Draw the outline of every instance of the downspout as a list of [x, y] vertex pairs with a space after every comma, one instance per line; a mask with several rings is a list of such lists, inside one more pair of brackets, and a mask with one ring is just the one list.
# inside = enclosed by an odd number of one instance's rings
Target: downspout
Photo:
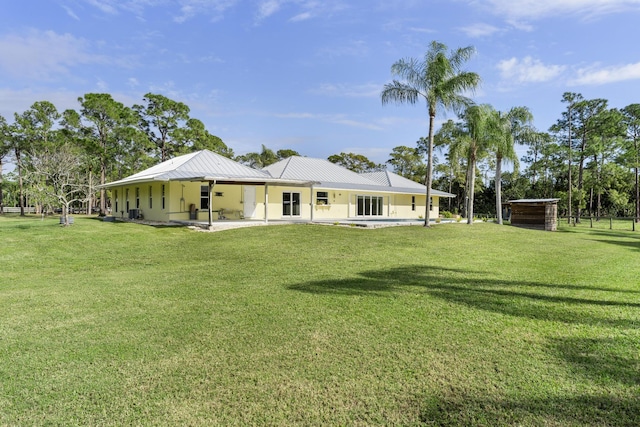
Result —
[[269, 223], [268, 222], [268, 191], [269, 187], [268, 183], [265, 183], [265, 193], [264, 208], [265, 224]]
[[314, 211], [315, 207], [314, 200], [314, 185], [312, 184], [310, 188], [311, 188], [311, 199], [310, 203], [311, 209], [310, 219], [312, 223], [314, 220]]
[[213, 211], [212, 207], [213, 193], [213, 189], [216, 183], [216, 180], [208, 182], [209, 186], [208, 203], [208, 225], [210, 229], [213, 225]]

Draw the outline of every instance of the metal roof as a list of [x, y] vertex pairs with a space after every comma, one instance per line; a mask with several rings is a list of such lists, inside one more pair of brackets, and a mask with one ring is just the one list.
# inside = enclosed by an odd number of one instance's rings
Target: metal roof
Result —
[[[426, 186], [407, 179], [388, 171], [358, 174], [326, 160], [306, 157], [293, 156], [263, 168], [273, 176], [279, 178], [307, 180], [313, 180], [318, 182], [317, 187], [335, 189], [350, 189], [375, 192], [387, 192], [417, 194], [421, 195], [426, 193]], [[446, 197], [456, 197], [452, 194], [432, 189], [433, 196]]]
[[[406, 178], [387, 170], [370, 172], [360, 174], [370, 179], [381, 185], [391, 187], [395, 189], [401, 189], [405, 192], [409, 192], [409, 190], [420, 191], [420, 194], [426, 194], [426, 186]], [[432, 195], [443, 197], [455, 197], [455, 195], [450, 193], [432, 189]]]
[[230, 183], [263, 184], [267, 183], [282, 184], [297, 186], [308, 186], [314, 182], [291, 179], [276, 179], [266, 172], [251, 168], [208, 150], [202, 150], [171, 159], [118, 181], [112, 182], [104, 185], [105, 188], [121, 185], [131, 184], [140, 182], [180, 180], [187, 181], [217, 181], [221, 183]]
[[557, 198], [548, 198], [546, 199], [524, 199], [510, 200], [506, 203], [527, 204], [539, 204], [556, 203], [561, 199]]
[[[251, 184], [255, 185], [276, 184], [291, 186], [316, 186], [329, 189], [346, 189], [373, 192], [389, 192], [421, 195], [426, 193], [425, 186], [388, 171], [359, 174], [323, 159], [294, 156], [283, 160], [259, 170], [251, 168], [208, 150], [202, 150], [171, 159], [118, 181], [105, 184], [105, 188], [151, 181], [215, 181], [228, 184]], [[456, 197], [452, 194], [432, 189], [433, 196], [446, 197]]]

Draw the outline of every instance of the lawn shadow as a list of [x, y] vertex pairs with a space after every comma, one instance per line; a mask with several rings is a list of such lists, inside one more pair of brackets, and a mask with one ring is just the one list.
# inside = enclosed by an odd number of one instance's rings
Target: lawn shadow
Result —
[[[639, 293], [634, 291], [582, 286], [576, 286], [518, 280], [505, 280], [495, 279], [487, 273], [483, 272], [427, 266], [408, 266], [391, 269], [367, 271], [360, 273], [359, 277], [308, 282], [289, 286], [290, 290], [318, 294], [386, 296], [394, 293], [423, 292], [435, 297], [487, 311], [533, 319], [592, 325], [604, 325], [625, 328], [637, 328], [640, 323], [637, 312], [640, 312], [640, 303], [616, 299], [616, 293]], [[634, 316], [618, 317], [601, 314], [593, 307], [614, 307], [635, 309]], [[589, 292], [590, 297], [584, 298], [585, 291]]]
[[[574, 374], [581, 375], [599, 384], [607, 386], [614, 382], [634, 387], [640, 386], [640, 353], [636, 342], [628, 338], [590, 338], [564, 337], [552, 339], [551, 349], [563, 360], [569, 364]], [[630, 349], [636, 353], [629, 354]]]
[[634, 250], [640, 250], [640, 235], [638, 232], [628, 231], [622, 231], [598, 229], [586, 229], [574, 230], [570, 228], [568, 228], [557, 231], [563, 233], [573, 233], [578, 232], [594, 236], [590, 240], [597, 243], [603, 243], [621, 246], [627, 248]]
[[140, 225], [147, 226], [159, 229], [170, 228], [176, 228], [185, 227], [185, 225], [177, 223], [152, 222], [141, 220], [133, 220], [123, 219], [116, 217], [112, 220], [105, 220], [106, 217], [96, 216], [89, 217], [84, 217], [89, 220], [100, 222], [105, 222], [114, 225], [135, 224]]
[[605, 426], [637, 426], [640, 418], [640, 400], [636, 398], [622, 398], [606, 395], [588, 395], [565, 397], [536, 398], [516, 400], [483, 399], [461, 393], [455, 396], [427, 399], [423, 409], [420, 414], [420, 422], [425, 425], [444, 426], [502, 426], [525, 425], [564, 425]]

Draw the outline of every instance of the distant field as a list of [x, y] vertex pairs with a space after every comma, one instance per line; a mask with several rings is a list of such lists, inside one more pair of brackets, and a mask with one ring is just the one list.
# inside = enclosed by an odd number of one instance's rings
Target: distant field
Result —
[[640, 232], [562, 226], [555, 234], [487, 223], [438, 225], [427, 230], [420, 226], [373, 229], [312, 225], [283, 225], [204, 233], [173, 227], [155, 227], [77, 217], [70, 228], [59, 227], [57, 218], [0, 216], [0, 425], [410, 425], [638, 426], [640, 415]]

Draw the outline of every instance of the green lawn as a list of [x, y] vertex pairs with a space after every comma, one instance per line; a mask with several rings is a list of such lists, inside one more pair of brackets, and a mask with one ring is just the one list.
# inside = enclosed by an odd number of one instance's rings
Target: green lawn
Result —
[[114, 223], [76, 217], [74, 226], [61, 228], [57, 220], [0, 216], [0, 425], [551, 425], [637, 426], [640, 422], [640, 233], [566, 227], [554, 233], [485, 224], [375, 229], [306, 225], [255, 227], [204, 234], [183, 228]]

